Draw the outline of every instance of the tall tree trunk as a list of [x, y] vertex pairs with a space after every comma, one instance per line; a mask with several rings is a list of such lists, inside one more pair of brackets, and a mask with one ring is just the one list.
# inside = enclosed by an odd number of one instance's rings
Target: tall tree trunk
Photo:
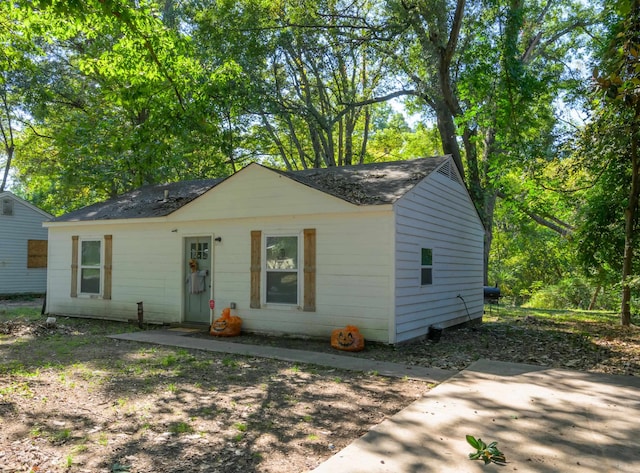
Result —
[[351, 110], [350, 113], [345, 114], [345, 139], [344, 144], [345, 148], [344, 155], [344, 159], [345, 165], [353, 165], [353, 136], [358, 116], [358, 114], [355, 110]]
[[589, 311], [594, 310], [595, 306], [596, 308], [597, 299], [601, 290], [602, 287], [599, 283], [594, 291], [587, 310]]
[[454, 117], [444, 100], [435, 100], [434, 105], [437, 121], [437, 126], [441, 137], [444, 154], [447, 154], [452, 156], [458, 170], [463, 178], [465, 176], [463, 163], [457, 138], [457, 132], [454, 120]]
[[338, 166], [343, 166], [344, 162], [344, 153], [343, 155], [344, 147], [344, 121], [345, 117], [342, 117], [338, 122]]
[[358, 164], [363, 164], [366, 153], [368, 140], [370, 121], [370, 115], [369, 108], [365, 106], [364, 115], [364, 125], [363, 136], [362, 140], [361, 147]]
[[485, 285], [489, 285], [488, 278], [488, 268], [493, 237], [493, 217], [497, 196], [495, 192], [490, 194], [487, 192], [485, 200], [484, 214], [487, 217], [483, 223], [485, 231], [484, 246], [484, 276]]
[[632, 172], [628, 203], [625, 213], [625, 243], [623, 261], [622, 280], [623, 288], [622, 292], [621, 315], [621, 324], [624, 326], [629, 326], [631, 322], [631, 310], [630, 306], [631, 296], [631, 288], [629, 284], [633, 269], [634, 249], [634, 238], [636, 227], [638, 208], [638, 202], [640, 191], [640, 166], [638, 160], [638, 126], [632, 126], [631, 131], [631, 147], [630, 151], [631, 167]]
[[283, 114], [283, 118], [287, 124], [288, 129], [290, 137], [297, 151], [299, 160], [303, 169], [307, 169], [309, 164], [307, 154], [299, 139], [294, 126], [291, 116], [287, 113]]
[[[0, 134], [3, 141], [5, 153], [7, 157], [7, 160], [4, 166], [2, 181], [0, 184], [0, 192], [4, 191], [6, 187], [15, 149], [11, 116], [11, 111], [9, 107], [6, 93], [6, 89], [2, 89], [2, 109], [5, 116], [4, 123], [0, 119]], [[6, 122], [6, 128], [4, 124]]]
[[322, 150], [319, 137], [317, 131], [313, 125], [308, 123], [308, 126], [314, 154], [313, 168], [320, 168], [323, 160], [322, 157]]
[[2, 182], [0, 184], [0, 192], [3, 192], [5, 190], [8, 179], [8, 177], [14, 152], [14, 146], [5, 146], [5, 152], [7, 156], [7, 160], [4, 166]]
[[270, 123], [265, 113], [260, 114], [264, 127], [270, 135], [276, 146], [286, 166], [287, 170], [292, 171], [293, 169], [290, 161], [288, 158], [287, 153], [284, 146], [282, 142], [278, 136], [276, 131]]

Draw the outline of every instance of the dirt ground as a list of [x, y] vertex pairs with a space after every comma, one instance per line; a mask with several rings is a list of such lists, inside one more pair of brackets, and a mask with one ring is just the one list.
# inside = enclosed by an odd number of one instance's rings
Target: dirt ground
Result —
[[55, 326], [49, 326], [43, 321], [3, 320], [0, 312], [0, 472], [146, 472], [150, 473], [189, 472], [302, 472], [310, 470], [385, 419], [426, 393], [430, 389], [426, 383], [378, 376], [374, 373], [357, 373], [272, 360], [152, 346], [109, 339], [103, 335], [133, 328], [84, 320], [58, 319]]
[[[412, 380], [383, 378], [375, 373], [359, 373], [272, 360], [148, 345], [110, 339], [104, 335], [135, 330], [132, 325], [60, 317], [54, 325], [47, 325], [44, 318], [7, 317], [7, 306], [0, 306], [0, 473], [31, 472], [146, 472], [150, 473], [189, 472], [304, 472], [312, 469], [389, 416], [426, 394], [432, 386]], [[364, 352], [347, 355], [459, 370], [480, 358], [630, 375], [640, 375], [640, 330], [615, 327], [565, 330], [563, 325], [526, 317], [509, 322], [489, 321], [482, 326], [444, 333], [440, 342], [423, 342], [394, 348], [379, 344], [368, 344]], [[333, 351], [327, 342], [243, 335], [228, 341], [275, 345], [319, 351]]]

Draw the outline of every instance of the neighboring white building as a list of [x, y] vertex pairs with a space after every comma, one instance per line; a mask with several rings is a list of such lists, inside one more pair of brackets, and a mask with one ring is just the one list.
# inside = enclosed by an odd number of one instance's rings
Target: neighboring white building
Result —
[[44, 294], [46, 289], [47, 267], [47, 229], [43, 227], [43, 222], [50, 220], [52, 216], [22, 199], [9, 192], [0, 192], [0, 295], [33, 294]]
[[[136, 319], [138, 301], [144, 304], [144, 321], [163, 323], [208, 323], [233, 303], [246, 331], [328, 337], [333, 329], [356, 324], [366, 339], [395, 344], [424, 336], [433, 324], [443, 328], [483, 317], [483, 226], [450, 156], [416, 160], [287, 172], [252, 164], [226, 179], [193, 181], [143, 187], [119, 197], [69, 213], [46, 224], [49, 230], [49, 265], [47, 309], [49, 313], [127, 320]], [[210, 300], [215, 300], [215, 311], [209, 311]], [[198, 261], [197, 269], [189, 266], [192, 259]]]

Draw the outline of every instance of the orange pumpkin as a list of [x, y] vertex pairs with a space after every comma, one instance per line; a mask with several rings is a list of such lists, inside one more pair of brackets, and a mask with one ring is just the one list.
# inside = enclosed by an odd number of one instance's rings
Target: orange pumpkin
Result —
[[364, 338], [356, 326], [348, 325], [345, 328], [333, 330], [331, 336], [331, 346], [336, 349], [346, 351], [360, 351], [364, 349]]
[[214, 321], [210, 328], [210, 334], [214, 336], [220, 336], [227, 337], [240, 335], [242, 323], [242, 319], [237, 316], [230, 316], [230, 308], [224, 308], [220, 317]]

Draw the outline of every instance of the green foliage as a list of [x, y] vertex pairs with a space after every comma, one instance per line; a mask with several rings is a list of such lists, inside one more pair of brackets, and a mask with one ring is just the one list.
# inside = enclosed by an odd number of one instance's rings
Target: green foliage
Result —
[[[502, 200], [497, 203], [494, 219], [493, 240], [491, 250], [491, 263], [488, 274], [489, 285], [498, 284], [502, 293], [511, 303], [519, 305], [527, 301], [532, 292], [540, 288], [554, 285], [561, 279], [575, 275], [579, 267], [576, 261], [572, 240], [562, 237], [556, 232], [535, 223], [515, 205]], [[562, 207], [559, 201], [556, 206], [559, 211]]]
[[[20, 191], [36, 203], [56, 214], [123, 192], [143, 184], [228, 174], [228, 169], [219, 150], [220, 138], [217, 116], [210, 107], [208, 98], [201, 91], [206, 75], [207, 89], [225, 88], [234, 75], [233, 67], [210, 75], [200, 65], [189, 37], [165, 24], [152, 1], [139, 2], [135, 7], [128, 2], [90, 2], [66, 5], [41, 3], [43, 16], [35, 15], [23, 28], [41, 48], [46, 61], [40, 61], [32, 75], [38, 79], [30, 90], [31, 101], [23, 101], [32, 119], [29, 127], [21, 129], [20, 150], [15, 162]], [[21, 11], [30, 12], [26, 4]]]
[[[582, 278], [569, 276], [560, 280], [558, 283], [542, 287], [532, 288], [532, 292], [528, 300], [522, 307], [528, 307], [546, 309], [578, 309], [585, 310], [589, 307], [595, 288], [588, 284], [588, 282]], [[609, 296], [605, 298], [600, 297], [599, 305], [594, 308], [611, 310], [615, 307], [612, 304], [616, 302], [617, 298]]]
[[375, 125], [372, 129], [367, 147], [365, 161], [376, 162], [411, 159], [432, 156], [441, 154], [442, 147], [440, 137], [436, 127], [430, 128], [421, 123], [416, 124], [415, 129], [411, 129], [402, 114], [392, 112], [391, 107], [384, 105], [380, 105], [373, 108], [372, 115]]
[[621, 305], [621, 324], [626, 325], [630, 324], [632, 288], [626, 281], [639, 271], [635, 255], [638, 248], [637, 236], [638, 202], [640, 198], [640, 130], [640, 71], [638, 67], [640, 44], [637, 34], [640, 24], [640, 3], [636, 0], [622, 0], [607, 5], [605, 12], [606, 24], [604, 40], [600, 42], [599, 65], [594, 71], [594, 90], [590, 105], [593, 115], [591, 122], [586, 126], [579, 137], [576, 155], [583, 155], [585, 165], [596, 178], [581, 224], [582, 262], [586, 270], [596, 274], [599, 280], [611, 280], [613, 272], [618, 272], [622, 290]]
[[[0, 2], [0, 94], [6, 102], [0, 113], [5, 142], [0, 164], [13, 169], [15, 192], [56, 215], [121, 193], [144, 184], [229, 175], [251, 160], [291, 169], [424, 157], [445, 152], [453, 154], [464, 171], [466, 183], [485, 226], [491, 258], [488, 278], [519, 304], [537, 289], [582, 275], [590, 285], [612, 286], [619, 278], [624, 225], [618, 215], [626, 203], [625, 182], [629, 177], [620, 152], [628, 145], [630, 115], [638, 78], [624, 58], [637, 59], [637, 49], [624, 20], [637, 2], [623, 0], [610, 5], [601, 24], [600, 3], [586, 5], [582, 2], [467, 2], [456, 17], [453, 2], [437, 0], [335, 2], [303, 0], [180, 1], [140, 0], [34, 1]], [[558, 105], [580, 105], [585, 97], [585, 82], [574, 65], [589, 48], [586, 31], [597, 38], [603, 31], [619, 48], [602, 47], [595, 120], [584, 131], [583, 140], [561, 147], [571, 129], [557, 118]], [[388, 104], [388, 99], [400, 100], [420, 121], [410, 123]], [[590, 188], [579, 192], [553, 191]]]
[[492, 442], [488, 445], [479, 438], [477, 439], [471, 435], [466, 435], [466, 440], [476, 451], [469, 454], [469, 459], [474, 460], [483, 460], [485, 465], [490, 463], [494, 463], [500, 465], [506, 465], [506, 460], [505, 456], [497, 447], [497, 442]]

